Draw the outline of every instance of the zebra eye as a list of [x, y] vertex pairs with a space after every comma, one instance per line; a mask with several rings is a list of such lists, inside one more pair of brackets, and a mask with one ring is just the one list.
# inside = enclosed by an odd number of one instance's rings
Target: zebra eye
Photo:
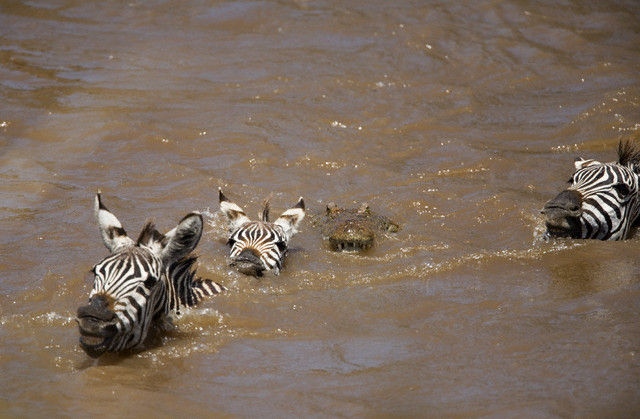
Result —
[[573, 184], [574, 182], [574, 178], [573, 176], [566, 182], [569, 184]]
[[613, 187], [618, 193], [620, 195], [624, 197], [628, 195], [629, 195], [630, 191], [629, 186], [623, 183], [620, 183], [613, 186]]
[[144, 286], [148, 289], [152, 288], [158, 281], [158, 280], [155, 276], [151, 275], [149, 275], [147, 279], [144, 282]]

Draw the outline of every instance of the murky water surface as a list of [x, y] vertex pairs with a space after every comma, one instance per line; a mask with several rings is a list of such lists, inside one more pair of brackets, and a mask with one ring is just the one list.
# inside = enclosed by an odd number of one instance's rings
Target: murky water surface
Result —
[[[479, 417], [633, 417], [640, 412], [640, 236], [623, 242], [544, 240], [540, 207], [564, 187], [578, 155], [611, 162], [619, 137], [636, 134], [640, 121], [640, 5], [635, 1], [306, 1], [176, 1], [90, 2], [65, 0], [0, 3], [0, 416], [125, 416], [340, 417]], [[88, 270], [106, 254], [93, 218], [93, 197], [97, 190], [133, 236], [150, 217], [166, 232], [192, 209], [205, 213], [206, 229], [199, 247], [199, 273], [226, 285], [231, 290], [182, 315], [173, 330], [154, 337], [143, 351], [91, 360], [79, 347], [74, 311], [87, 300], [92, 281]], [[304, 197], [311, 212], [320, 213], [329, 201], [352, 208], [364, 202], [403, 226], [364, 255], [331, 253], [307, 219], [295, 238], [281, 275], [258, 280], [238, 274], [227, 266], [224, 221], [218, 213], [218, 186], [253, 215], [270, 192], [275, 213]]]

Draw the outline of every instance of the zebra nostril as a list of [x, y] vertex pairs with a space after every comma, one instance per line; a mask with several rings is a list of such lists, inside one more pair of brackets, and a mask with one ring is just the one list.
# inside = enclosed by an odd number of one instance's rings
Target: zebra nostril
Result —
[[108, 304], [106, 296], [100, 294], [93, 297], [90, 302], [90, 305], [96, 307], [105, 308], [109, 305]]
[[106, 323], [114, 321], [116, 318], [116, 313], [105, 306], [98, 306], [91, 304], [90, 305], [82, 306], [77, 310], [77, 319], [85, 319], [88, 321], [93, 322]]
[[559, 212], [579, 213], [581, 211], [582, 201], [581, 195], [575, 191], [571, 190], [565, 190], [553, 199], [547, 202], [543, 208], [542, 213], [547, 215]]

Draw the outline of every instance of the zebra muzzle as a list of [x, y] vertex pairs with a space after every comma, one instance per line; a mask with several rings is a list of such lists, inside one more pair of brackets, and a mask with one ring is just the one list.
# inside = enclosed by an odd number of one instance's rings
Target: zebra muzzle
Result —
[[580, 218], [582, 214], [582, 199], [580, 193], [569, 189], [562, 192], [554, 198], [546, 203], [541, 212], [545, 217], [545, 221], [548, 232], [553, 235], [572, 236], [577, 236], [580, 230]]
[[234, 258], [230, 265], [232, 266], [242, 273], [246, 275], [254, 276], [258, 277], [263, 275], [263, 273], [266, 269], [256, 250], [250, 248], [246, 248], [239, 254]]
[[100, 356], [106, 352], [117, 333], [117, 328], [115, 324], [103, 324], [87, 318], [77, 318], [80, 334], [79, 343], [83, 350], [91, 357], [96, 358]]
[[101, 296], [96, 296], [88, 305], [82, 306], [78, 309], [76, 320], [78, 324], [80, 335], [80, 344], [83, 350], [90, 356], [96, 358], [106, 352], [112, 339], [117, 333], [117, 317], [115, 312], [108, 308], [106, 299]]

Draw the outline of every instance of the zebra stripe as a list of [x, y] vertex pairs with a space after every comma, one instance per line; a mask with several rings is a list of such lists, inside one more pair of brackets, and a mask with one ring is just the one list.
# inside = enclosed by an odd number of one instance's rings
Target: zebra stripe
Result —
[[[618, 240], [626, 238], [631, 227], [638, 217], [639, 213], [638, 186], [638, 177], [632, 169], [618, 164], [603, 164], [596, 166], [588, 166], [577, 171], [573, 177], [573, 184], [567, 189], [577, 191], [582, 197], [583, 203], [582, 207], [583, 215], [580, 219], [581, 229], [580, 237], [607, 240]], [[636, 192], [632, 194], [619, 192], [620, 189]]]
[[545, 204], [543, 212], [546, 216], [547, 229], [551, 234], [568, 235], [575, 238], [610, 240], [621, 240], [627, 238], [634, 223], [638, 220], [640, 213], [640, 147], [629, 141], [621, 141], [618, 147], [618, 161], [611, 163], [601, 163], [595, 160], [578, 159], [575, 163], [576, 170], [569, 182], [570, 186], [556, 197]]
[[179, 315], [181, 306], [192, 307], [199, 303], [202, 298], [220, 293], [227, 288], [211, 280], [196, 277], [193, 266], [197, 259], [193, 256], [185, 258], [171, 265], [163, 272], [160, 259], [144, 248], [135, 247], [109, 256], [95, 266], [95, 280], [90, 299], [98, 295], [104, 295], [114, 302], [112, 308], [117, 318], [118, 336], [113, 339], [106, 351], [117, 351], [138, 346], [143, 343], [149, 331], [151, 322], [156, 318], [167, 315], [174, 310]]
[[77, 318], [81, 335], [80, 342], [83, 348], [90, 356], [97, 357], [108, 351], [114, 352], [137, 347], [143, 343], [154, 321], [164, 318], [172, 312], [179, 314], [182, 306], [190, 307], [196, 305], [203, 297], [221, 293], [225, 288], [212, 280], [196, 277], [194, 264], [198, 258], [189, 254], [198, 243], [202, 229], [202, 216], [197, 213], [188, 214], [175, 228], [165, 235], [160, 234], [150, 222], [146, 224], [136, 243], [128, 237], [116, 217], [103, 206], [99, 194], [96, 199], [96, 213], [104, 243], [113, 252], [93, 267], [94, 281], [88, 304], [79, 308]]
[[259, 221], [247, 223], [232, 233], [229, 239], [229, 243], [231, 247], [230, 254], [230, 258], [236, 258], [244, 251], [251, 249], [255, 250], [259, 258], [262, 262], [266, 270], [273, 270], [274, 274], [278, 275], [281, 268], [283, 260], [287, 250], [287, 246], [282, 227]]
[[192, 267], [198, 258], [194, 256], [190, 256], [170, 266], [168, 270], [168, 275], [173, 285], [170, 289], [174, 291], [169, 299], [171, 303], [170, 310], [174, 310], [180, 315], [180, 304], [188, 307], [192, 307], [196, 305], [205, 297], [218, 294], [225, 290], [225, 287], [209, 279], [199, 277], [195, 277], [196, 269]]
[[267, 198], [263, 203], [262, 210], [259, 214], [259, 221], [251, 221], [244, 211], [236, 204], [230, 201], [219, 188], [220, 211], [229, 221], [229, 229], [231, 233], [228, 240], [230, 248], [231, 265], [247, 275], [262, 276], [264, 271], [272, 270], [275, 275], [279, 275], [288, 247], [288, 243], [292, 236], [297, 233], [297, 229], [305, 215], [304, 199], [300, 197], [296, 205], [286, 210], [273, 222], [269, 222], [270, 201], [271, 197]]

